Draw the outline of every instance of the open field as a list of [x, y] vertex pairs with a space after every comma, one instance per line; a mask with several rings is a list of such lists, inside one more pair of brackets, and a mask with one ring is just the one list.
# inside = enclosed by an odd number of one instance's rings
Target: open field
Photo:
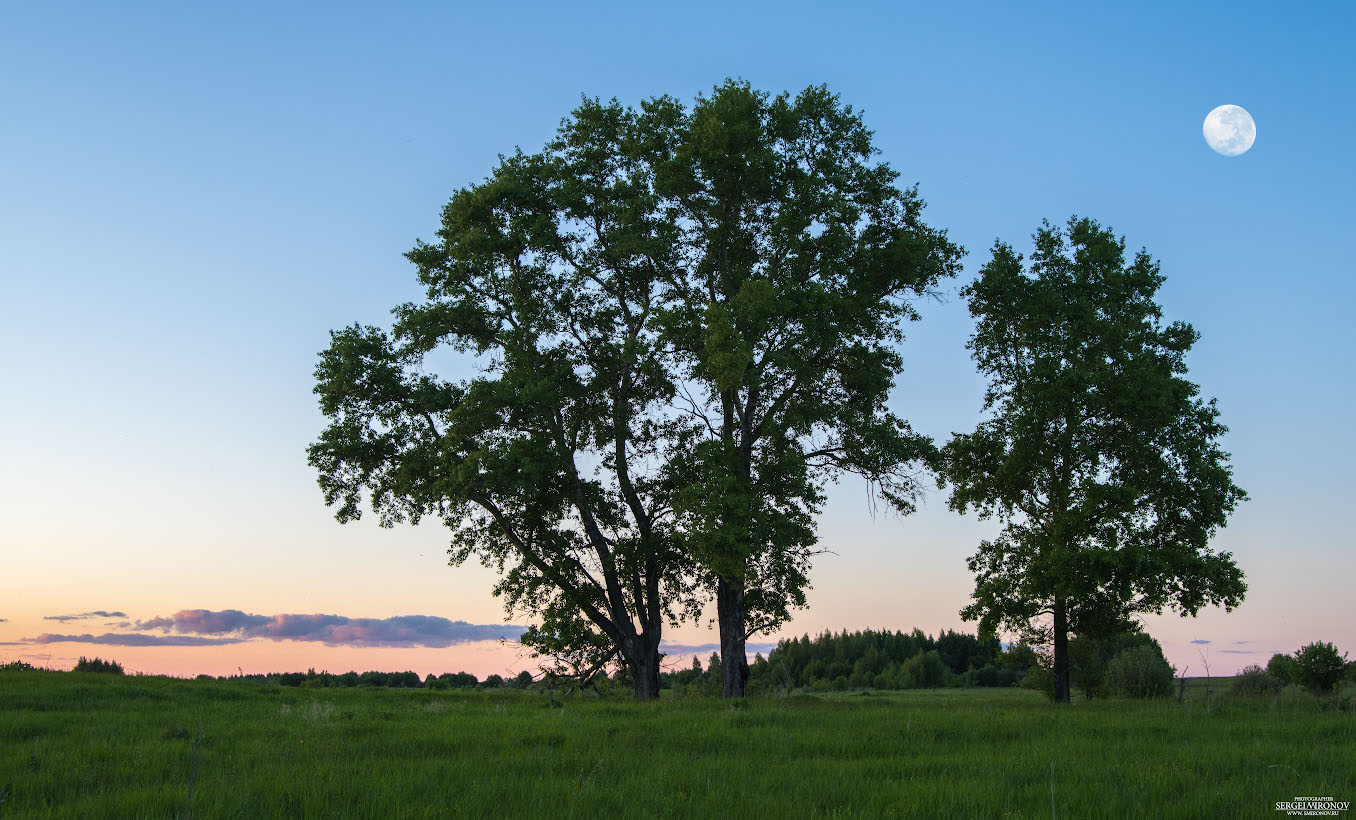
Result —
[[1277, 817], [1274, 802], [1301, 796], [1356, 797], [1356, 714], [1292, 691], [1275, 700], [1095, 701], [1060, 709], [1023, 690], [941, 690], [756, 699], [743, 703], [681, 698], [648, 703], [590, 698], [554, 699], [542, 693], [290, 688], [235, 681], [222, 682], [33, 671], [2, 671], [0, 680], [0, 817], [124, 818], [713, 817], [1051, 817], [1068, 817]]

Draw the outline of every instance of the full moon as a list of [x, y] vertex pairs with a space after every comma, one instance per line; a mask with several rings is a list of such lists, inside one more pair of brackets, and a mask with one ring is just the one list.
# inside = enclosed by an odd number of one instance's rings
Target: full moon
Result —
[[1227, 158], [1242, 155], [1252, 147], [1256, 136], [1256, 127], [1252, 116], [1242, 107], [1235, 105], [1222, 105], [1212, 110], [1205, 118], [1202, 129], [1205, 140], [1211, 149]]

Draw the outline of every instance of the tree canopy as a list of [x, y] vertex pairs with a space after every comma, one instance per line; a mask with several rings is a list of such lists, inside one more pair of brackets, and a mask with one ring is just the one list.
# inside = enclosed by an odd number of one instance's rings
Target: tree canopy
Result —
[[[540, 653], [584, 667], [616, 654], [631, 668], [637, 697], [657, 696], [661, 627], [696, 611], [691, 561], [676, 547], [665, 458], [675, 433], [668, 409], [675, 391], [658, 337], [658, 310], [671, 296], [677, 262], [673, 228], [656, 208], [650, 168], [634, 159], [638, 120], [630, 110], [586, 101], [543, 152], [504, 157], [485, 182], [458, 190], [443, 211], [437, 242], [419, 244], [408, 254], [427, 293], [423, 302], [396, 307], [393, 332], [356, 325], [336, 332], [317, 369], [317, 394], [330, 424], [309, 451], [328, 504], [337, 505], [340, 521], [360, 517], [364, 494], [385, 525], [435, 514], [451, 529], [454, 565], [474, 557], [502, 574], [495, 591], [511, 609], [539, 619], [520, 640]], [[479, 376], [458, 383], [440, 379], [426, 362], [441, 347], [472, 356], [483, 366]]]
[[681, 484], [673, 504], [685, 544], [715, 588], [726, 697], [742, 696], [749, 672], [743, 642], [753, 632], [778, 628], [804, 599], [809, 563], [817, 537], [814, 522], [826, 483], [847, 472], [865, 477], [884, 500], [904, 513], [913, 510], [919, 468], [933, 450], [932, 443], [885, 407], [899, 369], [903, 323], [919, 318], [913, 302], [959, 270], [960, 249], [920, 219], [923, 205], [915, 190], [896, 187], [897, 172], [876, 160], [872, 137], [859, 114], [821, 86], [774, 98], [731, 80], [687, 110], [666, 99], [647, 104], [646, 114], [663, 125], [650, 153], [666, 215], [678, 229], [684, 265], [675, 300], [664, 316], [665, 341], [671, 346], [684, 409], [692, 420], [673, 466]]
[[[880, 162], [860, 117], [821, 86], [774, 98], [730, 80], [688, 108], [665, 96], [637, 108], [585, 99], [542, 152], [504, 156], [486, 181], [457, 191], [443, 211], [437, 242], [420, 243], [409, 253], [427, 297], [396, 308], [392, 331], [355, 325], [336, 332], [317, 369], [317, 395], [330, 424], [309, 451], [327, 501], [348, 521], [370, 504], [385, 525], [437, 515], [452, 530], [452, 562], [475, 558], [501, 572], [497, 590], [511, 610], [536, 616], [522, 642], [578, 670], [619, 656], [641, 698], [657, 695], [661, 628], [697, 614], [711, 586], [716, 588], [728, 696], [744, 693], [746, 623], [770, 629], [801, 603], [823, 484], [844, 470], [865, 475], [888, 501], [907, 511], [917, 488], [913, 473], [932, 445], [884, 407], [899, 361], [900, 322], [917, 317], [909, 301], [956, 271], [960, 251], [919, 220], [923, 202]], [[482, 364], [478, 377], [454, 382], [436, 376], [437, 351], [446, 347]]]
[[957, 435], [944, 447], [940, 473], [952, 487], [951, 508], [997, 517], [1005, 526], [997, 538], [982, 543], [968, 565], [977, 578], [972, 602], [961, 615], [979, 621], [982, 635], [1009, 629], [1032, 641], [1053, 643], [1057, 699], [1068, 701], [1068, 635], [1108, 636], [1124, 630], [1136, 614], [1173, 610], [1192, 615], [1208, 603], [1236, 607], [1246, 591], [1243, 575], [1228, 552], [1213, 552], [1209, 541], [1246, 494], [1233, 483], [1216, 402], [1201, 399], [1198, 386], [1186, 379], [1185, 355], [1199, 337], [1190, 324], [1164, 321], [1154, 295], [1164, 280], [1158, 264], [1142, 249], [1127, 265], [1124, 241], [1092, 220], [1073, 218], [1064, 231], [1045, 223], [1037, 232], [1029, 266], [1008, 244], [996, 243], [977, 280], [963, 290], [978, 326], [967, 347], [989, 382], [984, 404], [991, 416], [972, 433]]

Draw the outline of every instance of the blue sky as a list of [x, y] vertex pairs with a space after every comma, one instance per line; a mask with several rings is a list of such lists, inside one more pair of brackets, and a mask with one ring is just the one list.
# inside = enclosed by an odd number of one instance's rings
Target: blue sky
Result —
[[[895, 409], [935, 437], [973, 426], [983, 388], [963, 347], [971, 321], [954, 291], [979, 268], [996, 237], [1025, 249], [1039, 220], [1092, 215], [1159, 259], [1168, 278], [1159, 296], [1169, 318], [1191, 321], [1204, 337], [1190, 356], [1191, 377], [1220, 402], [1238, 482], [1251, 496], [1217, 544], [1233, 551], [1250, 579], [1250, 598], [1237, 612], [1149, 621], [1179, 667], [1215, 647], [1222, 670], [1319, 638], [1356, 649], [1356, 628], [1345, 589], [1356, 568], [1346, 511], [1351, 455], [1353, 265], [1346, 243], [1356, 220], [1349, 34], [1356, 17], [1349, 4], [936, 4], [693, 4], [640, 9], [621, 3], [565, 12], [554, 3], [479, 10], [437, 5], [247, 5], [209, 9], [178, 5], [22, 4], [0, 17], [0, 401], [0, 638], [14, 654], [73, 660], [87, 645], [27, 642], [51, 629], [44, 616], [118, 610], [134, 623], [189, 610], [330, 614], [360, 620], [420, 615], [489, 626], [506, 620], [484, 570], [445, 568], [437, 527], [386, 531], [364, 524], [339, 527], [321, 501], [303, 451], [321, 428], [310, 375], [329, 330], [356, 321], [383, 323], [391, 306], [420, 296], [403, 252], [431, 233], [451, 191], [486, 175], [500, 152], [541, 147], [583, 93], [632, 103], [661, 93], [687, 99], [732, 75], [773, 93], [823, 82], [864, 113], [885, 159], [929, 201], [928, 219], [969, 250], [965, 276], [910, 331]], [[916, 517], [870, 517], [864, 486], [844, 481], [826, 509], [810, 604], [787, 633], [846, 627], [956, 628], [971, 586], [963, 562], [991, 526], [952, 515], [938, 493]], [[246, 641], [229, 647], [125, 648], [135, 668], [194, 673], [257, 664], [495, 671], [518, 662], [486, 647], [355, 647]], [[1203, 116], [1224, 102], [1245, 106], [1257, 121], [1257, 144], [1237, 159], [1212, 154], [1200, 136]], [[683, 645], [715, 640], [696, 626], [673, 635]]]

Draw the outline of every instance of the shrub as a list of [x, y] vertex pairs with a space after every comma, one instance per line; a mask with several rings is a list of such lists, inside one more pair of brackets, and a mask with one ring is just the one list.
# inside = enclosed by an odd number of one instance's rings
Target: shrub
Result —
[[1267, 665], [1266, 671], [1286, 684], [1296, 682], [1297, 670], [1295, 658], [1286, 654], [1277, 653], [1272, 656]]
[[1024, 678], [1019, 683], [1020, 688], [1041, 692], [1053, 701], [1055, 694], [1055, 682], [1053, 672], [1045, 667], [1037, 665], [1031, 667]]
[[1107, 694], [1111, 689], [1108, 682], [1110, 663], [1117, 655], [1137, 647], [1152, 647], [1157, 654], [1162, 655], [1161, 645], [1150, 635], [1137, 629], [1099, 637], [1088, 635], [1079, 635], [1069, 641], [1068, 649], [1070, 665], [1071, 686], [1076, 686], [1089, 699]]
[[1345, 669], [1345, 656], [1340, 654], [1332, 643], [1318, 641], [1302, 647], [1295, 653], [1296, 675], [1296, 682], [1316, 693], [1330, 693], [1343, 676]]
[[90, 659], [81, 656], [75, 666], [73, 671], [82, 672], [88, 672], [123, 675], [124, 670], [121, 664], [113, 660], [105, 661], [97, 657]]
[[1174, 679], [1174, 671], [1157, 645], [1142, 645], [1122, 651], [1113, 658], [1108, 666], [1106, 676], [1106, 687], [1115, 694], [1125, 697], [1158, 697], [1170, 694]]
[[1234, 679], [1232, 686], [1232, 690], [1235, 694], [1247, 696], [1256, 696], [1271, 695], [1281, 690], [1286, 685], [1284, 681], [1259, 666], [1254, 664], [1244, 668]]

